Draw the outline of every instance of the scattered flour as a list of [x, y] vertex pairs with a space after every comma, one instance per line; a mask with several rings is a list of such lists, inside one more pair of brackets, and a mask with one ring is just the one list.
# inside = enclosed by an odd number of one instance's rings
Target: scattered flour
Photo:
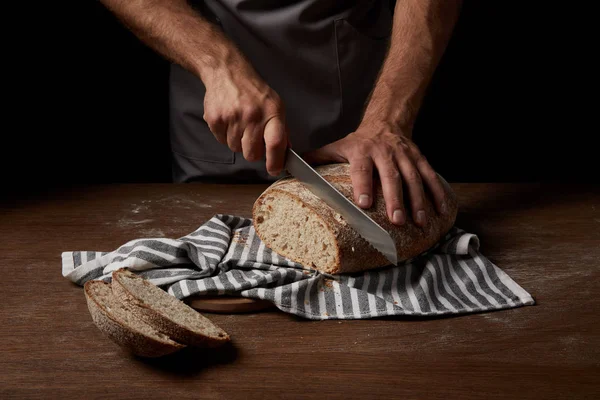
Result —
[[187, 209], [200, 208], [212, 208], [212, 205], [199, 201], [193, 200], [189, 198], [178, 196], [170, 196], [161, 199], [153, 200], [143, 200], [142, 203], [146, 204], [150, 203], [164, 204], [168, 204], [171, 206], [176, 206], [179, 208]]
[[142, 236], [148, 238], [153, 238], [164, 237], [166, 236], [164, 232], [160, 229], [156, 228], [152, 228], [150, 229], [144, 229], [139, 231]]
[[154, 221], [153, 219], [135, 220], [134, 220], [127, 218], [122, 218], [118, 221], [117, 225], [122, 228], [126, 228], [132, 226], [141, 225], [150, 223]]

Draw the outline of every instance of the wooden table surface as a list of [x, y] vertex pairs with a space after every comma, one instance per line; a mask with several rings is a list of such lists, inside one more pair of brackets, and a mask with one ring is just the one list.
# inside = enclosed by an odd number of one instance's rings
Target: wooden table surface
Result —
[[490, 399], [523, 398], [549, 399], [600, 398], [600, 205], [599, 187], [532, 184], [452, 184], [461, 201], [457, 226], [480, 235], [481, 251], [535, 297], [536, 305], [501, 311], [436, 319], [398, 318], [340, 321], [307, 321], [276, 310], [242, 315], [205, 314], [231, 334], [233, 345], [217, 351], [185, 351], [165, 359], [143, 360], [125, 354], [95, 327], [88, 312], [82, 290], [61, 275], [61, 252], [73, 250], [111, 251], [129, 240], [142, 237], [179, 237], [191, 232], [217, 212], [249, 216], [253, 201], [266, 186], [189, 185], [151, 184], [82, 187], [4, 199], [0, 206], [0, 295], [0, 398], [70, 398], [93, 399], [207, 398], [228, 399], [269, 398], [483, 398]]

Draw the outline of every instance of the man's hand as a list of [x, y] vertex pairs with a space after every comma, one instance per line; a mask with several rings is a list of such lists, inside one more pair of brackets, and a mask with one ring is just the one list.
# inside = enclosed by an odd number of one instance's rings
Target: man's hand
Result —
[[338, 162], [348, 162], [354, 191], [354, 200], [361, 208], [370, 208], [372, 203], [374, 169], [376, 169], [380, 178], [388, 217], [394, 224], [401, 225], [405, 223], [408, 214], [403, 201], [403, 182], [407, 187], [413, 219], [418, 226], [424, 227], [427, 217], [424, 210], [425, 192], [424, 184], [431, 190], [438, 213], [445, 213], [447, 209], [443, 185], [437, 174], [410, 138], [392, 126], [384, 124], [362, 124], [357, 130], [344, 138], [305, 155], [308, 161], [317, 163]]
[[372, 186], [373, 174], [376, 169], [380, 178], [388, 216], [393, 223], [402, 225], [408, 217], [403, 201], [403, 190], [407, 188], [413, 219], [418, 226], [425, 226], [427, 219], [424, 208], [426, 187], [433, 196], [433, 201], [438, 212], [446, 213], [445, 191], [439, 177], [411, 139], [413, 126], [424, 92], [450, 37], [462, 0], [405, 0], [396, 3], [392, 36], [389, 50], [365, 110], [362, 121], [356, 131], [342, 139], [305, 155], [308, 160], [323, 163], [334, 161], [339, 162], [349, 162], [356, 204], [367, 209], [372, 203]]
[[281, 102], [278, 95], [265, 84], [232, 41], [228, 39], [220, 29], [194, 10], [187, 0], [99, 0], [110, 10], [141, 40], [164, 57], [180, 65], [203, 81], [206, 91], [204, 117], [213, 133], [221, 143], [227, 144], [233, 151], [242, 151], [245, 158], [251, 161], [260, 160], [266, 152], [267, 171], [276, 177], [283, 168], [285, 151], [289, 141]]
[[227, 145], [233, 152], [242, 152], [245, 159], [249, 161], [257, 161], [263, 158], [266, 151], [266, 169], [273, 177], [280, 173], [284, 165], [285, 151], [288, 145], [288, 133], [286, 127], [283, 106], [278, 94], [269, 87], [243, 60], [233, 65], [229, 63], [227, 67], [217, 70], [211, 79], [207, 79], [205, 84], [206, 88], [204, 118], [212, 132], [220, 143]]

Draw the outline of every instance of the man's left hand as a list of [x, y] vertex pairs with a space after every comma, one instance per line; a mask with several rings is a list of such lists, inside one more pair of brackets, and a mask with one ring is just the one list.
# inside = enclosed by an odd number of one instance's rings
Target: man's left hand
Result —
[[430, 189], [437, 211], [443, 215], [447, 210], [444, 187], [439, 177], [407, 133], [386, 123], [373, 123], [364, 121], [357, 130], [344, 138], [304, 155], [307, 161], [319, 163], [340, 162], [348, 162], [354, 191], [354, 200], [360, 208], [369, 208], [373, 203], [373, 173], [375, 167], [380, 178], [388, 217], [396, 226], [404, 224], [407, 217], [406, 207], [403, 203], [403, 190], [407, 187], [412, 211], [411, 215], [417, 226], [424, 227], [428, 218], [424, 210], [425, 195], [424, 183]]

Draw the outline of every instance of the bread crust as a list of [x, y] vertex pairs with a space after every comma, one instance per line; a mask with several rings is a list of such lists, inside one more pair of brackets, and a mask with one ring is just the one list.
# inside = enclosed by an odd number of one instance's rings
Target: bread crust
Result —
[[[156, 329], [172, 338], [174, 340], [187, 345], [198, 347], [211, 348], [218, 347], [230, 341], [230, 336], [223, 330], [211, 321], [206, 321], [220, 331], [220, 337], [215, 337], [207, 336], [191, 330], [175, 321], [167, 315], [145, 303], [140, 299], [125, 286], [121, 281], [127, 276], [136, 279], [140, 279], [149, 290], [169, 296], [171, 296], [146, 280], [133, 274], [129, 271], [125, 269], [120, 269], [112, 273], [112, 290], [116, 298], [124, 304], [137, 317], [145, 321]], [[177, 299], [176, 300], [186, 307], [190, 307]], [[195, 309], [193, 313], [198, 313]]]
[[[290, 196], [296, 196], [307, 208], [307, 212], [313, 212], [325, 221], [328, 230], [335, 236], [338, 250], [338, 263], [333, 268], [321, 270], [323, 272], [333, 274], [360, 272], [390, 265], [386, 258], [347, 224], [343, 217], [315, 195], [303, 184], [293, 177], [286, 177], [274, 183], [262, 193], [253, 205], [253, 221], [257, 234], [268, 247], [285, 257], [289, 256], [278, 246], [272, 247], [268, 232], [263, 232], [261, 224], [257, 222], [257, 216], [262, 210], [265, 197], [272, 195], [279, 195], [283, 192]], [[388, 219], [380, 182], [374, 179], [374, 199], [373, 206], [365, 212], [384, 229], [389, 232], [397, 247], [398, 262], [406, 261], [419, 255], [434, 246], [453, 226], [458, 210], [458, 204], [456, 196], [446, 181], [442, 179], [446, 191], [448, 212], [444, 217], [438, 214], [428, 195], [425, 199], [424, 209], [427, 216], [427, 225], [423, 228], [418, 227], [413, 221], [408, 211], [407, 222], [402, 226], [396, 226]], [[320, 166], [315, 168], [322, 176], [351, 201], [353, 201], [353, 190], [349, 170], [349, 164], [342, 163]], [[405, 195], [404, 204], [409, 212], [409, 201]], [[312, 266], [304, 262], [307, 267]]]
[[93, 321], [98, 328], [114, 342], [125, 350], [129, 352], [142, 357], [153, 358], [164, 356], [175, 352], [186, 347], [186, 345], [170, 340], [161, 340], [157, 338], [149, 336], [112, 314], [96, 297], [93, 292], [94, 285], [107, 285], [111, 291], [111, 284], [103, 281], [87, 281], [84, 286], [84, 291], [89, 311]]

